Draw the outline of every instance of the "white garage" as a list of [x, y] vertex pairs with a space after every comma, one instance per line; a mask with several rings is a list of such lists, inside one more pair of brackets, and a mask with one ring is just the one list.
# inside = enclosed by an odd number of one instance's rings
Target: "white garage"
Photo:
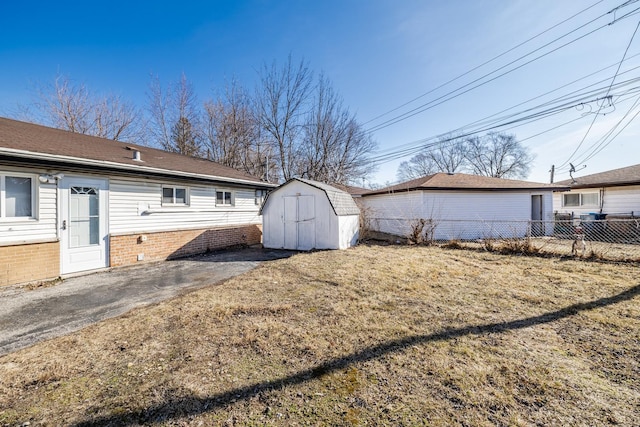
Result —
[[326, 249], [345, 249], [356, 244], [359, 230], [359, 209], [349, 194], [330, 185], [305, 179], [295, 178], [288, 181], [268, 194], [260, 210], [263, 226], [263, 246], [269, 248], [299, 250]]

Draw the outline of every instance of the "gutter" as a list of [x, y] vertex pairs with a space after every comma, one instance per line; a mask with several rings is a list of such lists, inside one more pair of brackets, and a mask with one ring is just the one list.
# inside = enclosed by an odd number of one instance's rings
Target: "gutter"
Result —
[[35, 153], [28, 151], [7, 148], [1, 147], [0, 154], [6, 154], [10, 156], [38, 160], [55, 161], [85, 166], [95, 166], [103, 168], [109, 168], [137, 172], [137, 173], [144, 172], [151, 175], [169, 175], [181, 177], [186, 177], [204, 180], [227, 182], [246, 185], [276, 188], [278, 185], [265, 182], [248, 180], [218, 176], [176, 171], [140, 165], [130, 165], [116, 162], [57, 155], [42, 153]]

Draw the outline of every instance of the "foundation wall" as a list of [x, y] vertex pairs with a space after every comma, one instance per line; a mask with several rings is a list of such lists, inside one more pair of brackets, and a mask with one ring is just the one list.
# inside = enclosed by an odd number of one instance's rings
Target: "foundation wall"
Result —
[[37, 243], [0, 246], [0, 286], [41, 280], [45, 280], [57, 278], [60, 274], [60, 244], [57, 242]]
[[114, 267], [134, 264], [140, 262], [156, 261], [182, 257], [239, 245], [251, 245], [260, 243], [262, 236], [261, 225], [247, 225], [204, 229], [146, 233], [141, 233], [126, 235], [110, 235], [110, 266]]

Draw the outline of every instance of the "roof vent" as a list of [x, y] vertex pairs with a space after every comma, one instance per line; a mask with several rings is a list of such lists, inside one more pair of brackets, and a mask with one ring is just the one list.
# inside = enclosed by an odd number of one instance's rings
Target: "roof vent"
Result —
[[127, 146], [124, 149], [132, 151], [132, 160], [141, 162], [141, 152], [137, 149], [133, 147]]

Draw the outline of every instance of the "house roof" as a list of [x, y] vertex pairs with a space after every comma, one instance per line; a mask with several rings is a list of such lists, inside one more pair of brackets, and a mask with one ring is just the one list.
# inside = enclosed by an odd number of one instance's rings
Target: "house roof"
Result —
[[567, 185], [548, 184], [517, 180], [489, 177], [458, 173], [453, 174], [443, 173], [436, 173], [377, 190], [373, 190], [363, 194], [364, 197], [372, 195], [419, 190], [436, 190], [440, 191], [444, 190], [487, 191], [505, 191], [534, 190], [558, 191], [567, 189]]
[[364, 188], [359, 187], [340, 184], [333, 184], [335, 187], [350, 194], [353, 197], [359, 197], [368, 192], [372, 190]]
[[[328, 184], [306, 179], [298, 178], [292, 178], [277, 188], [274, 192], [294, 181], [298, 181], [321, 190], [326, 194], [335, 214], [338, 216], [359, 215], [360, 211], [350, 194]], [[260, 214], [262, 214], [262, 210], [266, 204], [269, 197], [273, 192], [268, 194], [260, 210]]]
[[569, 186], [573, 189], [596, 187], [616, 186], [635, 185], [640, 185], [640, 164], [636, 165], [630, 166], [599, 173], [574, 178], [574, 180], [570, 179], [558, 182], [558, 184]]
[[[80, 134], [0, 117], [0, 160], [10, 160], [45, 165], [52, 164], [102, 170], [133, 172], [137, 175], [172, 176], [222, 182], [256, 185], [260, 187], [271, 187], [275, 186], [243, 172], [205, 159], [187, 156], [143, 146]], [[141, 160], [133, 160], [135, 150], [139, 152]]]

